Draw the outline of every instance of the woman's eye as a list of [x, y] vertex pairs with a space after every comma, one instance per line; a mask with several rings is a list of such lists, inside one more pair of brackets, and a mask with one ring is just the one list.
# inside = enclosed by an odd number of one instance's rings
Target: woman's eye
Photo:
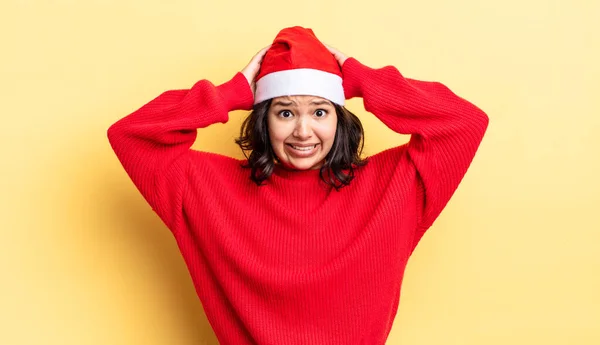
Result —
[[327, 113], [327, 111], [323, 109], [318, 109], [315, 113], [316, 116], [319, 117], [324, 117]]
[[287, 110], [284, 110], [280, 112], [279, 115], [280, 116], [284, 118], [288, 118], [292, 116], [292, 113], [291, 112]]

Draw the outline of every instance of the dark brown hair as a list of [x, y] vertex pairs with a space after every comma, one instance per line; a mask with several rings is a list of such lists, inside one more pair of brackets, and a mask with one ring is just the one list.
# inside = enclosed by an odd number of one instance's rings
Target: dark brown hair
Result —
[[[364, 146], [364, 131], [361, 123], [357, 116], [342, 106], [333, 103], [337, 116], [337, 129], [332, 147], [326, 157], [323, 165], [320, 169], [320, 176], [323, 181], [337, 190], [344, 186], [349, 185], [353, 178], [355, 168], [366, 165], [367, 160], [360, 157]], [[273, 173], [275, 163], [280, 161], [273, 151], [268, 132], [268, 115], [272, 98], [255, 105], [252, 111], [242, 124], [239, 137], [234, 141], [239, 145], [248, 161], [244, 168], [251, 168], [250, 178], [259, 186]]]

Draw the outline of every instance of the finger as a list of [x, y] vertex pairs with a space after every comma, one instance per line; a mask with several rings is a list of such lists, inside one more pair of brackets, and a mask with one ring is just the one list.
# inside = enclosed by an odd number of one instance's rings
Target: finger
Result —
[[270, 44], [268, 45], [262, 49], [261, 50], [261, 51], [259, 52], [264, 53], [273, 46], [271, 45], [273, 44]]
[[331, 45], [324, 44], [325, 46], [332, 54], [336, 55], [340, 52], [338, 50], [330, 46]]
[[266, 53], [268, 50], [272, 45], [272, 44], [269, 45], [263, 48], [255, 55], [254, 60], [262, 61], [262, 60], [266, 54]]

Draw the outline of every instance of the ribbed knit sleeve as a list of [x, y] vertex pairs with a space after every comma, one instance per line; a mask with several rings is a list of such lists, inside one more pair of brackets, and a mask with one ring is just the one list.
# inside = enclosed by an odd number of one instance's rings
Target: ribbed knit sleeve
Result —
[[190, 149], [197, 136], [197, 129], [219, 122], [227, 122], [229, 111], [251, 109], [253, 102], [253, 94], [245, 77], [239, 72], [229, 81], [216, 87], [208, 80], [200, 80], [189, 89], [167, 91], [132, 113], [116, 122], [108, 129], [107, 136], [116, 155], [133, 182], [147, 201], [169, 228], [173, 230], [181, 219], [182, 202], [185, 188]]
[[[398, 133], [411, 135], [410, 142], [396, 151], [400, 155], [407, 155], [417, 171], [417, 227], [413, 243], [415, 245], [441, 212], [453, 194], [466, 172], [480, 144], [488, 125], [489, 120], [486, 114], [476, 106], [455, 94], [441, 83], [414, 80], [404, 77], [393, 65], [377, 69], [369, 68], [353, 58], [348, 58], [342, 67], [346, 98], [363, 97], [365, 109], [376, 116], [391, 129]], [[399, 162], [403, 157], [395, 157]]]

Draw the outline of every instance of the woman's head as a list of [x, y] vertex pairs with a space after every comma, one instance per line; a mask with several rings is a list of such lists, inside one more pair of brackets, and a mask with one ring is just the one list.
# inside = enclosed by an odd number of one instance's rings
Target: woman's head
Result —
[[298, 95], [277, 97], [256, 104], [252, 112], [244, 122], [241, 129], [240, 136], [236, 141], [248, 159], [248, 167], [252, 169], [251, 179], [259, 185], [271, 175], [277, 163], [286, 169], [297, 170], [320, 169], [321, 178], [327, 183], [337, 188], [348, 185], [354, 176], [354, 168], [366, 164], [360, 157], [362, 152], [364, 132], [360, 120], [345, 108], [324, 98], [314, 96]]
[[297, 170], [320, 169], [320, 178], [337, 189], [350, 183], [354, 175], [354, 168], [366, 164], [361, 158], [364, 132], [359, 119], [343, 107], [345, 100], [341, 67], [346, 59], [344, 55], [327, 47], [317, 38], [312, 30], [297, 26], [281, 30], [271, 45], [260, 51], [243, 71], [254, 92], [254, 109], [242, 126], [240, 136], [236, 141], [248, 159], [248, 167], [252, 168], [251, 178], [259, 185], [272, 174], [277, 163], [286, 169]]

